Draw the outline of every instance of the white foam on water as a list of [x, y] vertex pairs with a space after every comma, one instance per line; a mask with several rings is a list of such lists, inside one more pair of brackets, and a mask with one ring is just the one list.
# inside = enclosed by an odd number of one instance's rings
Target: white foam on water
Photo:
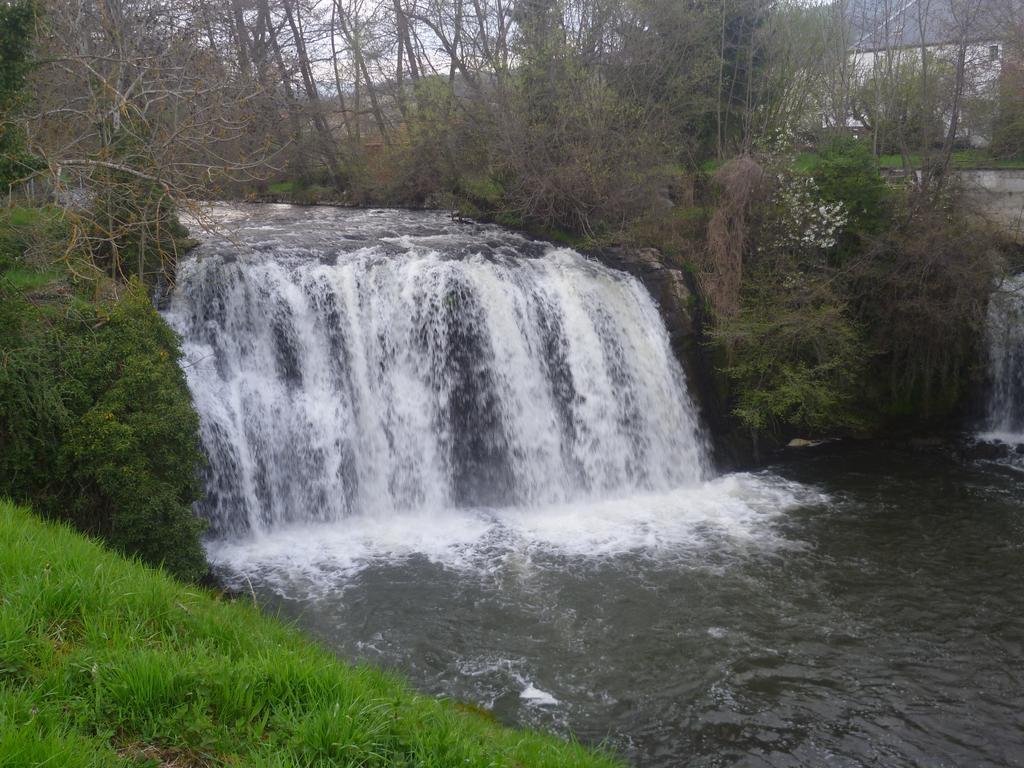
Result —
[[1024, 444], [1024, 432], [1004, 431], [984, 431], [975, 434], [976, 439], [985, 442], [994, 442], [1003, 443], [1009, 445], [1015, 445]]
[[247, 579], [257, 580], [282, 595], [313, 596], [342, 589], [367, 568], [399, 564], [418, 557], [452, 570], [485, 574], [500, 570], [521, 573], [534, 569], [565, 567], [567, 558], [580, 563], [614, 565], [623, 558], [670, 562], [683, 567], [702, 567], [709, 556], [801, 546], [781, 536], [772, 523], [793, 506], [822, 503], [826, 497], [813, 489], [768, 473], [739, 473], [662, 493], [650, 493], [592, 502], [563, 503], [529, 508], [483, 509], [444, 509], [384, 515], [357, 515], [338, 522], [294, 525], [208, 544], [210, 559], [232, 586], [244, 586]]
[[560, 702], [554, 696], [547, 692], [537, 688], [531, 683], [527, 682], [526, 688], [520, 694], [521, 699], [531, 704], [538, 706], [558, 706]]

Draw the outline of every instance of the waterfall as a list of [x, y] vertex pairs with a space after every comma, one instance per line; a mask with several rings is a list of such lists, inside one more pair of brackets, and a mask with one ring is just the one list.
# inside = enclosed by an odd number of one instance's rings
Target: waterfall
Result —
[[441, 214], [264, 208], [222, 210], [223, 219], [237, 228], [231, 237], [213, 237], [183, 263], [165, 317], [182, 337], [188, 383], [201, 418], [201, 435], [208, 461], [205, 500], [199, 505], [215, 536], [267, 530], [289, 523], [335, 521], [354, 515], [455, 507], [525, 506], [673, 488], [705, 477], [706, 453], [682, 371], [672, 353], [657, 307], [639, 282], [566, 249], [527, 240], [497, 228], [452, 223]]
[[989, 309], [988, 326], [989, 366], [991, 382], [991, 390], [987, 406], [986, 429], [992, 437], [1001, 437], [1010, 442], [1024, 442], [1024, 273], [1006, 279], [1000, 287], [992, 296]]

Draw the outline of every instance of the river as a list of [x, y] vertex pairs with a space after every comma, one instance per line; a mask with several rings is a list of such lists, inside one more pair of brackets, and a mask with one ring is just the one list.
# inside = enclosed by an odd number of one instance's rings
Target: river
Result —
[[637, 282], [566, 251], [488, 227], [455, 223], [435, 213], [317, 210], [273, 206], [219, 209], [217, 215], [232, 234], [210, 238], [186, 264], [165, 316], [184, 337], [186, 372], [202, 419], [210, 495], [199, 510], [213, 523], [208, 553], [225, 585], [253, 593], [267, 610], [293, 620], [344, 657], [395, 668], [425, 692], [475, 704], [505, 723], [544, 728], [607, 747], [639, 766], [1010, 766], [1024, 764], [1024, 479], [1012, 462], [963, 461], [951, 455], [891, 451], [873, 446], [823, 446], [753, 473], [715, 473], [696, 412], [653, 303]]

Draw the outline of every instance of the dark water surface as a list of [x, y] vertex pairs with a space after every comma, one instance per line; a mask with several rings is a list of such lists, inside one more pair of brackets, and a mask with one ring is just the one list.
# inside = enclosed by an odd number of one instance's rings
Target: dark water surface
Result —
[[[382, 545], [343, 564], [329, 557], [312, 570], [301, 557], [279, 557], [270, 565], [245, 569], [241, 553], [214, 554], [228, 580], [245, 570], [268, 610], [289, 617], [346, 658], [363, 659], [397, 669], [424, 691], [478, 704], [507, 724], [539, 726], [608, 745], [639, 766], [1024, 766], [1024, 474], [1000, 466], [964, 466], [941, 457], [882, 451], [872, 448], [813, 455], [719, 486], [665, 499], [624, 500], [624, 506], [656, 505], [656, 514], [628, 516], [630, 525], [616, 529], [612, 512], [576, 507], [513, 522], [492, 511], [488, 532], [473, 536], [472, 546], [429, 544], [470, 523], [421, 517], [398, 526], [423, 528], [417, 545]], [[660, 535], [674, 517], [683, 518], [689, 534]], [[401, 535], [358, 531], [354, 535], [399, 542]], [[740, 496], [755, 514], [728, 507]], [[323, 537], [314, 528], [289, 535]], [[718, 503], [733, 510], [718, 516]]]

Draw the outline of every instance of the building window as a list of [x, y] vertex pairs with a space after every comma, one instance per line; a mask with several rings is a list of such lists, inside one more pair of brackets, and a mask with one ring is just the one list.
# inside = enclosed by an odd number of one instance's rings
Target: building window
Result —
[[999, 45], [991, 45], [989, 48], [990, 59], [994, 60], [998, 60], [1000, 54]]

